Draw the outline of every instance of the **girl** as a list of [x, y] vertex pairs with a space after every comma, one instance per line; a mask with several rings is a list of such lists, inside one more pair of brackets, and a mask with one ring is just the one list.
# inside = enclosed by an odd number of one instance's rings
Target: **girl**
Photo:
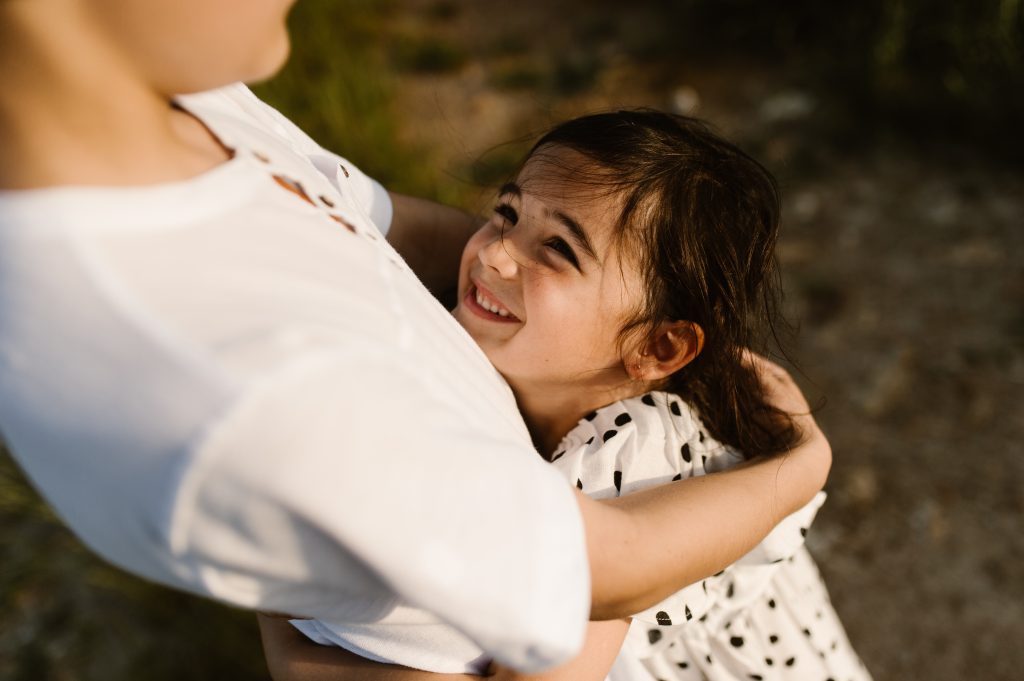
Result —
[[[460, 266], [459, 299], [453, 313], [511, 385], [537, 447], [581, 490], [597, 498], [616, 497], [654, 484], [718, 471], [750, 459], [778, 456], [795, 445], [799, 436], [789, 415], [768, 402], [746, 351], [773, 322], [776, 275], [773, 256], [780, 205], [773, 179], [757, 162], [692, 119], [647, 110], [590, 115], [557, 126], [538, 141], [515, 179], [501, 189], [493, 217], [467, 243]], [[801, 544], [821, 497], [784, 521], [757, 549], [719, 574], [691, 586], [632, 619], [592, 623], [584, 654], [543, 679], [604, 679], [628, 630], [628, 641], [613, 668], [613, 679], [807, 679], [861, 681], [870, 678], [847, 641], [811, 559]], [[413, 611], [398, 611], [371, 625], [294, 621], [295, 626], [316, 642], [337, 644], [371, 658], [434, 671], [483, 673], [489, 661], [470, 641]]]

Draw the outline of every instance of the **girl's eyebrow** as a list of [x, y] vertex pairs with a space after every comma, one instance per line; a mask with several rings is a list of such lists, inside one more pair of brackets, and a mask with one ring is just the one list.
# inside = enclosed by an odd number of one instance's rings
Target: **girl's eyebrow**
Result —
[[570, 216], [556, 209], [553, 213], [554, 217], [568, 229], [577, 245], [593, 260], [600, 261], [585, 231], [579, 223]]
[[513, 182], [508, 182], [501, 186], [499, 190], [499, 196], [510, 194], [517, 197], [521, 197], [522, 193], [521, 189], [517, 183]]
[[[567, 228], [579, 248], [585, 252], [592, 260], [600, 261], [589, 239], [586, 232], [576, 220], [567, 214], [558, 210], [552, 212], [553, 216]], [[521, 198], [522, 194], [522, 189], [516, 182], [509, 182], [502, 185], [499, 191], [499, 196], [508, 194], [517, 197]]]

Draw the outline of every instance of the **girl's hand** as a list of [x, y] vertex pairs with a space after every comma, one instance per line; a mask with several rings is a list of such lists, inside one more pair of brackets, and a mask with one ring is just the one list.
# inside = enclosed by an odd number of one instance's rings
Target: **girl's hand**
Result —
[[806, 414], [810, 413], [810, 407], [799, 388], [792, 379], [789, 373], [779, 365], [766, 358], [748, 349], [743, 351], [743, 361], [751, 367], [759, 376], [765, 391], [765, 395], [770, 404], [790, 414]]
[[[787, 371], [779, 365], [747, 349], [744, 353], [744, 361], [752, 367], [760, 378], [767, 402], [778, 409], [789, 414], [802, 436], [799, 445], [785, 456], [805, 469], [808, 481], [817, 490], [824, 486], [832, 461], [832, 453], [830, 445], [811, 414], [810, 406], [800, 389]], [[790, 512], [803, 505], [797, 504]]]

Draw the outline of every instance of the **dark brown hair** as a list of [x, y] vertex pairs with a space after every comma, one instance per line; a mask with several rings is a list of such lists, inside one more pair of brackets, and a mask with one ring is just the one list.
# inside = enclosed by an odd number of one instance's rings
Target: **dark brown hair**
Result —
[[780, 453], [794, 446], [799, 435], [788, 415], [766, 403], [757, 375], [742, 360], [743, 348], [758, 347], [769, 330], [774, 338], [777, 319], [778, 277], [774, 254], [780, 219], [780, 200], [775, 180], [761, 164], [696, 119], [649, 110], [634, 110], [589, 115], [558, 124], [539, 139], [530, 154], [544, 156], [545, 147], [571, 148], [593, 162], [594, 168], [576, 170], [575, 179], [603, 184], [612, 192], [621, 193], [623, 208], [618, 221], [618, 240], [638, 264], [646, 285], [644, 305], [622, 335], [649, 332], [662, 321], [691, 321], [703, 328], [706, 343], [699, 357], [666, 379], [659, 388], [679, 395], [695, 407], [714, 437], [740, 450], [748, 458]]

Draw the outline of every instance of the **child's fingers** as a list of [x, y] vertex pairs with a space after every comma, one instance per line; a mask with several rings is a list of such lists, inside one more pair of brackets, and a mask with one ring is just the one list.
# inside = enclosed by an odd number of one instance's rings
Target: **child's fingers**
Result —
[[807, 414], [811, 410], [802, 392], [787, 370], [774, 362], [748, 349], [743, 349], [742, 360], [753, 368], [758, 375], [763, 387], [767, 401], [773, 406], [790, 414]]
[[742, 360], [754, 368], [760, 375], [769, 377], [784, 381], [790, 381], [792, 380], [789, 374], [783, 367], [763, 356], [745, 348], [742, 351]]

